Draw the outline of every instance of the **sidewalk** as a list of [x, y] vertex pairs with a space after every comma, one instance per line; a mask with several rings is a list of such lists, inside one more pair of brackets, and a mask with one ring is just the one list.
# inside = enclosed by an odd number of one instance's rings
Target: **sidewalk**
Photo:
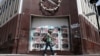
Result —
[[[24, 54], [0, 54], [0, 56], [44, 56], [42, 55], [36, 55]], [[88, 54], [86, 55], [45, 55], [48, 56], [100, 56], [100, 54]]]

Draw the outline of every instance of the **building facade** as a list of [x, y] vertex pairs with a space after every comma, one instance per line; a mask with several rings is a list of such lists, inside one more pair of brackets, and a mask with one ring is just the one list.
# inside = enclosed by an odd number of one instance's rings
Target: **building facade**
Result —
[[[52, 36], [57, 39], [54, 41], [53, 42], [52, 46], [55, 52], [60, 55], [77, 54], [93, 54], [100, 53], [100, 41], [98, 28], [96, 16], [94, 6], [91, 4], [90, 4], [88, 0], [51, 0], [3, 0], [0, 6], [0, 53], [25, 54], [42, 54], [43, 51], [45, 47], [45, 43], [42, 41], [41, 40], [43, 36], [44, 35], [46, 34], [48, 30], [52, 30]], [[47, 53], [49, 54], [49, 47]]]
[[[89, 3], [89, 1], [87, 0], [82, 0], [84, 1], [80, 1], [82, 3], [79, 5], [82, 5], [77, 7], [79, 7], [79, 10], [77, 10], [81, 12], [79, 14], [80, 16], [79, 17], [83, 17], [83, 19], [81, 18], [80, 22], [81, 20], [82, 24], [81, 22], [81, 28], [83, 33], [82, 34], [83, 37], [82, 38], [83, 42], [82, 40], [83, 44], [81, 45], [83, 45], [82, 49], [83, 47], [83, 53], [93, 53], [91, 54], [99, 53], [99, 42], [100, 44], [99, 40], [100, 41], [99, 37], [100, 35], [99, 34], [99, 30], [97, 20], [97, 16], [95, 10], [94, 4]], [[96, 35], [97, 33], [98, 35]], [[93, 30], [93, 28], [94, 28], [94, 29]], [[90, 34], [90, 32], [91, 32], [91, 33]], [[98, 45], [95, 45], [96, 44]], [[78, 2], [79, 2], [79, 1], [78, 1]]]

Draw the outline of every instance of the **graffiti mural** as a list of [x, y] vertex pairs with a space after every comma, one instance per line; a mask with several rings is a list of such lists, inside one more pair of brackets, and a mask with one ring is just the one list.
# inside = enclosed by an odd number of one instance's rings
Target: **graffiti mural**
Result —
[[[29, 44], [30, 42], [29, 49], [30, 51], [37, 50], [44, 50], [45, 47], [45, 43], [46, 42], [42, 41], [43, 35], [44, 37], [46, 33], [47, 35], [48, 30], [51, 30], [52, 32], [52, 37], [55, 38], [52, 42], [52, 46], [54, 50], [68, 50], [70, 46], [69, 41], [69, 28], [66, 26], [55, 27], [53, 26], [39, 26], [41, 27], [32, 28], [30, 31], [30, 40]], [[49, 48], [48, 49], [49, 51]]]

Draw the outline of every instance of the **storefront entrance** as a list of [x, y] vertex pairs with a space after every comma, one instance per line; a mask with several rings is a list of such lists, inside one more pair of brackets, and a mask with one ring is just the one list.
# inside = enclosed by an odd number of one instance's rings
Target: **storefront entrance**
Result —
[[[41, 17], [31, 16], [30, 31], [29, 47], [29, 51], [35, 51], [36, 50], [37, 51], [44, 50], [45, 46], [45, 42], [42, 41], [43, 36], [47, 33], [48, 30], [51, 30], [52, 32], [52, 36], [57, 39], [55, 40], [53, 40], [52, 45], [53, 49], [56, 50], [69, 50], [70, 48], [70, 42], [69, 38], [70, 40], [69, 36], [70, 38], [69, 33], [69, 22], [68, 17]], [[49, 48], [48, 49], [49, 51]]]

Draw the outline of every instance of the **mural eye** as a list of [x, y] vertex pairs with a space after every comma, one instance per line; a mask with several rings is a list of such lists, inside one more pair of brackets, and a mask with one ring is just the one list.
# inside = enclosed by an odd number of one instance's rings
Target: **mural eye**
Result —
[[62, 44], [63, 49], [64, 48], [68, 48], [68, 44]]
[[40, 33], [35, 33], [32, 35], [36, 36], [40, 36]]
[[52, 36], [54, 37], [58, 37], [58, 34], [57, 33], [53, 33]]
[[69, 37], [68, 36], [68, 34], [66, 33], [62, 33], [62, 37], [65, 38]]
[[46, 44], [40, 44], [40, 46], [42, 49], [45, 45]]

